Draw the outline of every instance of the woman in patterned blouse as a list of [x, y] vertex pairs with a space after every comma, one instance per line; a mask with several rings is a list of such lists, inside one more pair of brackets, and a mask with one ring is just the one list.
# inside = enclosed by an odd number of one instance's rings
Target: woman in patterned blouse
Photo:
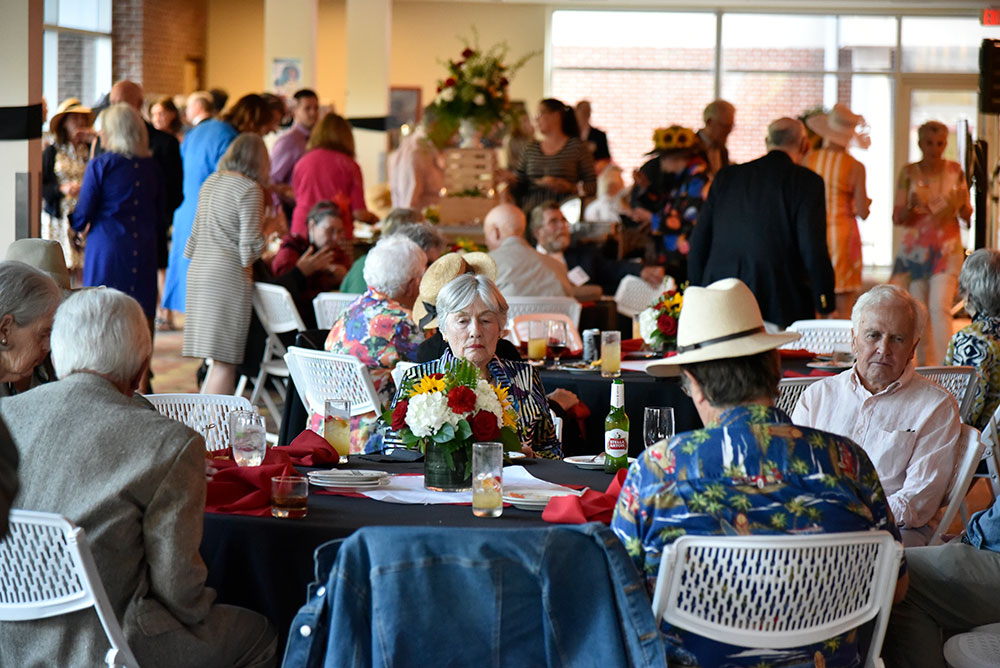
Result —
[[972, 323], [954, 334], [950, 341], [945, 358], [945, 365], [972, 366], [977, 369], [977, 377], [975, 395], [968, 422], [980, 430], [984, 429], [1000, 403], [1000, 251], [979, 248], [966, 259], [959, 277], [959, 289], [965, 300], [965, 308], [972, 316]]
[[454, 278], [441, 289], [436, 299], [436, 311], [441, 333], [449, 347], [439, 359], [421, 364], [407, 371], [407, 377], [416, 377], [429, 373], [445, 372], [449, 363], [457, 358], [463, 358], [478, 366], [484, 379], [507, 389], [518, 416], [517, 429], [525, 454], [557, 459], [562, 457], [561, 444], [556, 435], [543, 385], [532, 367], [526, 363], [499, 358], [494, 354], [507, 320], [508, 305], [493, 281], [485, 276], [466, 273]]

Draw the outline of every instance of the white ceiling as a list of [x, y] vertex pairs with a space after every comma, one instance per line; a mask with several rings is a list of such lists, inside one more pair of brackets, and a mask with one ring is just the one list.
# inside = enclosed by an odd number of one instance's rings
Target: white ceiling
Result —
[[[927, 13], [978, 16], [982, 9], [996, 4], [979, 0], [814, 0], [729, 0], [633, 0], [626, 1], [614, 0], [437, 0], [442, 2], [497, 4], [521, 4], [546, 5], [550, 7], [592, 9], [596, 7], [623, 9], [648, 9], [653, 8], [695, 10], [713, 10], [718, 9], [752, 11], [777, 10], [803, 12], [842, 12], [847, 11], [855, 13]], [[394, 0], [394, 2], [421, 2], [427, 0]]]

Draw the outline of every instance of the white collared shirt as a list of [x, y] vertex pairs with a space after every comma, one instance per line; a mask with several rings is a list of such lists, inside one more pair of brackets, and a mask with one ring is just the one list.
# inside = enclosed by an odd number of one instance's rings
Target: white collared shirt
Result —
[[862, 447], [874, 464], [896, 521], [903, 526], [914, 528], [925, 526], [939, 508], [949, 485], [955, 462], [955, 447], [960, 435], [960, 421], [957, 403], [948, 390], [918, 375], [911, 362], [899, 378], [880, 392], [873, 394], [864, 387], [854, 367], [838, 375], [813, 384], [802, 395], [792, 414], [793, 423], [820, 429], [850, 438]]

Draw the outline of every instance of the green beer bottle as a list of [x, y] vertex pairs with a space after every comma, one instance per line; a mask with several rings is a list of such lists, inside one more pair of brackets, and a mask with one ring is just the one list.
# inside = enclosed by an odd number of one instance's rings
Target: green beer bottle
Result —
[[629, 419], [624, 410], [624, 387], [622, 379], [618, 378], [612, 382], [611, 388], [610, 409], [605, 421], [605, 450], [604, 471], [608, 473], [614, 473], [620, 469], [628, 467]]

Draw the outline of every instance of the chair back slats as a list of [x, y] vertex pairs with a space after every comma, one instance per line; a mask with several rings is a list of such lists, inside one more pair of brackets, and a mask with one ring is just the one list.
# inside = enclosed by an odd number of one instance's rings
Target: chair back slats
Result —
[[955, 462], [953, 471], [943, 505], [944, 511], [934, 532], [928, 541], [927, 545], [937, 545], [943, 543], [943, 537], [957, 514], [967, 494], [977, 467], [982, 458], [985, 446], [978, 431], [972, 426], [964, 424], [961, 427], [961, 434], [956, 446], [954, 458]]
[[181, 422], [204, 436], [207, 451], [218, 451], [228, 449], [230, 442], [230, 435], [228, 414], [234, 410], [253, 410], [251, 402], [243, 396], [203, 394], [181, 394], [154, 394], [144, 396], [161, 414]]
[[288, 290], [281, 286], [256, 281], [254, 288], [253, 305], [262, 325], [270, 336], [292, 331], [302, 331], [306, 329], [305, 325]]
[[975, 386], [976, 368], [971, 366], [925, 366], [916, 368], [917, 373], [947, 389], [955, 398], [959, 406], [960, 417], [963, 422], [967, 422], [975, 394]]
[[747, 647], [785, 649], [827, 640], [878, 617], [867, 664], [872, 666], [880, 651], [903, 548], [885, 531], [788, 536], [683, 536], [664, 550], [653, 605], [654, 615], [672, 625], [716, 641]]
[[663, 292], [661, 288], [651, 286], [643, 280], [635, 276], [627, 275], [620, 282], [614, 296], [617, 310], [622, 315], [633, 318], [652, 304]]
[[512, 322], [517, 316], [535, 313], [562, 313], [568, 316], [572, 323], [574, 328], [578, 328], [582, 307], [576, 299], [569, 297], [513, 297], [505, 297], [508, 304], [508, 321]]
[[778, 390], [779, 393], [775, 405], [790, 416], [792, 413], [799, 399], [807, 388], [812, 384], [824, 378], [822, 377], [813, 377], [794, 378], [783, 378], [779, 381]]
[[297, 391], [303, 403], [310, 412], [324, 414], [326, 399], [337, 399], [348, 400], [351, 405], [351, 416], [359, 415], [372, 411], [381, 412], [381, 404], [366, 366], [357, 359], [351, 356], [290, 346], [284, 358]]
[[355, 293], [325, 292], [317, 295], [312, 302], [318, 328], [325, 329], [330, 329], [341, 313], [344, 309], [362, 295]]
[[802, 320], [793, 322], [786, 330], [800, 333], [800, 339], [781, 346], [782, 349], [805, 350], [817, 354], [847, 353], [851, 351], [851, 320], [821, 319], [819, 320]]
[[9, 515], [10, 533], [0, 544], [0, 621], [27, 621], [48, 618], [94, 607], [110, 644], [106, 657], [106, 665], [138, 668], [138, 664], [129, 648], [101, 581], [83, 530], [60, 514], [13, 509]]

